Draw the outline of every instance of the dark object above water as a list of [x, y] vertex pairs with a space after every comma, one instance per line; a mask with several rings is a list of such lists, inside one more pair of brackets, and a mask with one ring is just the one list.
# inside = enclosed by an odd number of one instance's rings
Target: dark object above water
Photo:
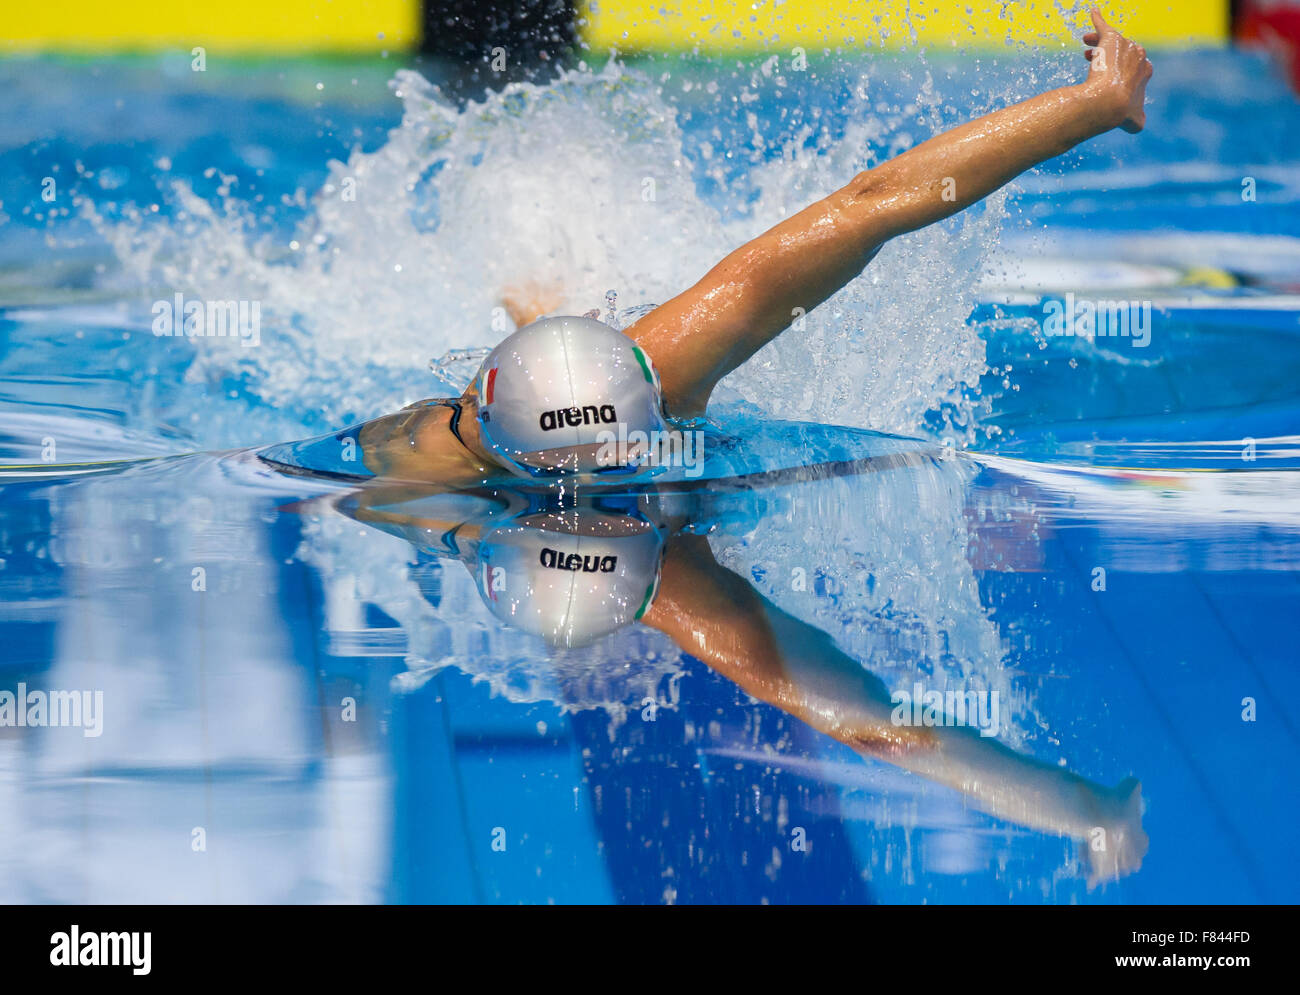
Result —
[[507, 63], [511, 68], [556, 59], [575, 44], [576, 37], [576, 10], [572, 0], [516, 0], [509, 2], [494, 0], [426, 0], [424, 7], [424, 52], [470, 63]]

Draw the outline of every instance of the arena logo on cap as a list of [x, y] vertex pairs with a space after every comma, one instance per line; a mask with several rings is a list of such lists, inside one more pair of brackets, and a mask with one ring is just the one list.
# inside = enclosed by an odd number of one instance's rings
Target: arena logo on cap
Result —
[[574, 572], [597, 573], [612, 573], [617, 567], [617, 556], [613, 555], [599, 556], [574, 553], [566, 554], [545, 546], [541, 551], [539, 558], [541, 565], [548, 568]]
[[614, 405], [589, 405], [544, 411], [539, 418], [539, 425], [544, 432], [566, 427], [577, 427], [594, 424], [612, 424], [618, 420]]

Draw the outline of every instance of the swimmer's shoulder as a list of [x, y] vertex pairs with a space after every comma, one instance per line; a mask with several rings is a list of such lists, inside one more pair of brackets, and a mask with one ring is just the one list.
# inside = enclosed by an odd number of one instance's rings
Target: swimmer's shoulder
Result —
[[365, 443], [379, 444], [385, 439], [399, 432], [415, 430], [430, 413], [440, 410], [445, 410], [449, 413], [460, 403], [460, 399], [446, 398], [431, 398], [410, 403], [395, 412], [372, 419], [348, 431], [356, 433], [359, 441]]
[[463, 398], [458, 397], [456, 398], [429, 398], [413, 402], [403, 407], [400, 411], [408, 411], [429, 408], [453, 408], [463, 404]]
[[458, 423], [473, 416], [473, 401], [463, 398], [431, 398], [412, 403], [398, 411], [372, 420], [359, 427], [356, 438], [362, 450], [361, 457], [366, 467], [377, 476], [444, 484], [454, 488], [481, 483], [485, 468], [477, 464], [458, 433]]

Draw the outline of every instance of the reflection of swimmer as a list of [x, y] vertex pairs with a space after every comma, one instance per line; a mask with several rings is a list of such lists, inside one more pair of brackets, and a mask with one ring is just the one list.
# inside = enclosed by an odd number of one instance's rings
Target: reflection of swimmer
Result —
[[666, 534], [674, 527], [664, 508], [644, 497], [606, 498], [567, 507], [539, 493], [528, 497], [506, 490], [484, 490], [451, 494], [402, 486], [370, 487], [332, 503], [343, 513], [409, 541], [421, 554], [459, 559], [473, 576], [484, 604], [502, 621], [543, 637], [550, 645], [577, 648], [641, 618], [655, 597]]
[[939, 221], [986, 197], [1024, 171], [1116, 126], [1134, 133], [1143, 127], [1145, 88], [1153, 70], [1144, 50], [1109, 27], [1094, 9], [1094, 31], [1084, 36], [1092, 66], [1083, 84], [1053, 90], [943, 133], [854, 178], [847, 186], [799, 212], [730, 254], [692, 287], [635, 322], [624, 335], [590, 318], [555, 318], [536, 322], [548, 302], [506, 301], [521, 329], [496, 348], [461, 398], [425, 402], [353, 430], [367, 468], [378, 476], [439, 483], [448, 488], [472, 486], [508, 472], [527, 475], [620, 470], [637, 464], [645, 449], [638, 442], [598, 455], [600, 434], [617, 427], [646, 436], [665, 429], [661, 409], [677, 419], [701, 416], [717, 383], [790, 325], [792, 315], [810, 311], [858, 275], [889, 239]]
[[897, 705], [886, 685], [840, 649], [826, 633], [786, 613], [759, 594], [744, 578], [718, 563], [706, 538], [692, 531], [703, 526], [703, 495], [657, 494], [561, 502], [542, 491], [526, 496], [501, 489], [451, 494], [411, 485], [369, 486], [330, 503], [344, 514], [405, 538], [423, 553], [460, 558], [475, 578], [480, 595], [497, 618], [565, 647], [585, 644], [635, 621], [664, 633], [681, 648], [745, 690], [858, 751], [962, 792], [976, 807], [1001, 819], [1078, 839], [1089, 858], [1091, 884], [1137, 870], [1148, 845], [1141, 824], [1140, 786], [1131, 778], [1112, 790], [1019, 754], [968, 726], [896, 724]]

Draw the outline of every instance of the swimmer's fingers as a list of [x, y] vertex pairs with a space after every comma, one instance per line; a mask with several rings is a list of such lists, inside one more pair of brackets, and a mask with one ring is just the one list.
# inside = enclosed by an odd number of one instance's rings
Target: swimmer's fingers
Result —
[[1098, 32], [1094, 31], [1086, 33], [1082, 37], [1082, 42], [1086, 46], [1083, 52], [1085, 59], [1091, 62], [1095, 57], [1102, 38]]
[[1095, 33], [1099, 40], [1108, 34], [1113, 33], [1115, 29], [1110, 26], [1104, 19], [1097, 7], [1090, 8], [1090, 16], [1096, 32]]

